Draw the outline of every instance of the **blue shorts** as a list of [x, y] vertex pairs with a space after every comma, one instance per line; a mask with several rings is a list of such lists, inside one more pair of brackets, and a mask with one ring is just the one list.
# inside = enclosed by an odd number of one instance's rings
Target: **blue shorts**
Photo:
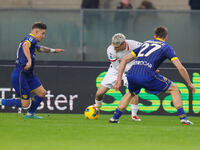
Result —
[[24, 71], [21, 71], [16, 68], [15, 68], [12, 74], [11, 79], [12, 85], [15, 90], [17, 94], [17, 97], [21, 97], [19, 98], [27, 100], [31, 97], [30, 96], [31, 91], [37, 88], [42, 85], [39, 79], [32, 73], [28, 73]]
[[153, 94], [158, 94], [158, 93], [167, 91], [170, 86], [172, 82], [172, 81], [165, 77], [161, 75], [157, 74], [156, 74], [152, 77], [137, 77], [139, 76], [134, 77], [133, 75], [127, 74], [128, 84], [128, 88], [130, 92], [130, 93], [134, 93], [136, 95], [140, 92], [141, 88], [145, 88], [148, 91]]

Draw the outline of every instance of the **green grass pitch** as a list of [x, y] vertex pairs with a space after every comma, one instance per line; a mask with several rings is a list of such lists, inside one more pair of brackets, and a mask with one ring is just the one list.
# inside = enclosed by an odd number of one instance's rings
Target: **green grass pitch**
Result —
[[25, 120], [23, 114], [7, 113], [0, 113], [0, 149], [3, 150], [196, 150], [200, 149], [200, 117], [188, 117], [194, 122], [194, 126], [184, 126], [180, 124], [178, 117], [174, 116], [139, 116], [142, 118], [142, 122], [135, 122], [131, 120], [129, 115], [123, 115], [120, 120], [120, 124], [111, 124], [107, 122], [112, 115], [101, 115], [98, 120], [85, 120], [83, 115], [79, 114], [39, 114], [44, 117], [44, 119], [38, 120]]

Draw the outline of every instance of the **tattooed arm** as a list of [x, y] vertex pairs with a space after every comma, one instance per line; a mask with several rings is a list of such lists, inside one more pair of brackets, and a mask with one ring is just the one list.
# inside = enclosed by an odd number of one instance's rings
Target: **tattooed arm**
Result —
[[55, 53], [64, 52], [64, 49], [57, 49], [49, 48], [44, 46], [40, 46], [40, 48], [39, 52], [48, 53]]

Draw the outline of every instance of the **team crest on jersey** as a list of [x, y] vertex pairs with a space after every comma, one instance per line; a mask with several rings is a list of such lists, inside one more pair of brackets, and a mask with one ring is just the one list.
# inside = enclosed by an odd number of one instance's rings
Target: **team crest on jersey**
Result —
[[27, 99], [28, 97], [28, 95], [24, 95], [26, 94], [22, 95], [23, 100], [24, 99]]
[[109, 56], [112, 61], [113, 58], [111, 53], [110, 52], [110, 56]]
[[162, 78], [166, 81], [167, 81], [167, 78], [165, 77]]

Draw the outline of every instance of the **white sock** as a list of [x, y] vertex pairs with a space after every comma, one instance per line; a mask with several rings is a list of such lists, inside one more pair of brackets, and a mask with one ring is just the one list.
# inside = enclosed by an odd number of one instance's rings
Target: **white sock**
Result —
[[35, 115], [34, 114], [27, 112], [27, 114], [25, 115], [31, 116]]
[[132, 104], [131, 103], [131, 108], [132, 116], [137, 116], [138, 109], [138, 105]]
[[98, 108], [100, 108], [102, 105], [103, 100], [96, 100], [95, 98], [95, 106]]

